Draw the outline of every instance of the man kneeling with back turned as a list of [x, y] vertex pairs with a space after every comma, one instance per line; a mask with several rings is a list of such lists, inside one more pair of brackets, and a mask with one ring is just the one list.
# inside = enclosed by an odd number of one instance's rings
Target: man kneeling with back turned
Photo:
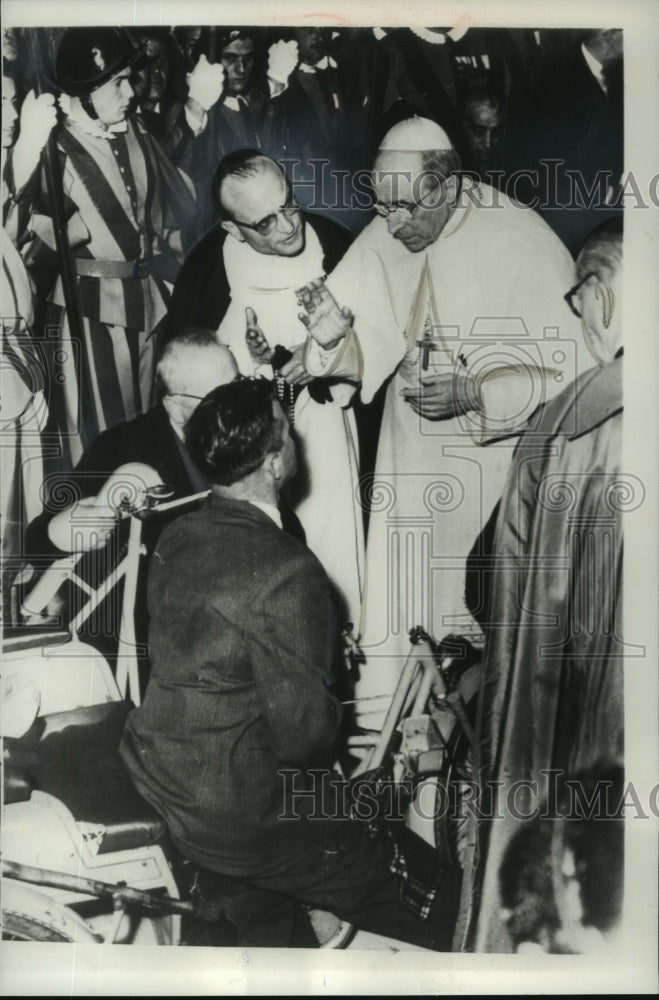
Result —
[[[280, 490], [296, 469], [296, 454], [287, 419], [265, 380], [246, 380], [215, 388], [198, 407], [187, 425], [186, 446], [213, 486], [203, 509], [178, 519], [161, 536], [151, 566], [149, 584], [151, 679], [143, 705], [130, 715], [120, 752], [140, 793], [164, 816], [179, 852], [205, 869], [233, 877], [246, 888], [247, 904], [225, 910], [240, 931], [240, 944], [313, 946], [315, 939], [301, 903], [326, 910], [367, 930], [439, 950], [450, 948], [456, 886], [450, 873], [430, 889], [427, 906], [414, 909], [401, 900], [399, 881], [390, 869], [386, 838], [374, 836], [335, 801], [327, 781], [322, 797], [308, 792], [318, 788], [318, 772], [331, 772], [341, 711], [331, 689], [337, 630], [327, 577], [318, 560], [303, 544], [282, 530], [276, 503]], [[417, 838], [419, 852], [429, 847]]]

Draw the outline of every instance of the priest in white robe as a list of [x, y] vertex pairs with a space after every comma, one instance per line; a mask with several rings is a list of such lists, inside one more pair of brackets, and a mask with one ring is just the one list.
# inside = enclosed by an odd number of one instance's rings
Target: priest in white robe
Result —
[[232, 350], [242, 375], [275, 375], [268, 355], [265, 363], [250, 350], [246, 336], [258, 329], [271, 349], [277, 346], [290, 351], [293, 357], [280, 369], [288, 384], [281, 383], [283, 406], [292, 401], [292, 385], [301, 387], [291, 409], [298, 446], [298, 472], [286, 496], [304, 528], [307, 545], [317, 556], [334, 586], [341, 626], [360, 623], [364, 550], [362, 513], [359, 501], [359, 452], [354, 414], [350, 406], [355, 387], [351, 383], [333, 384], [320, 401], [311, 397], [301, 360], [306, 331], [299, 323], [295, 289], [323, 272], [326, 248], [308, 216], [304, 217], [291, 195], [286, 177], [275, 163], [266, 157], [244, 151], [247, 162], [218, 185], [226, 218], [222, 225], [227, 235], [220, 250], [231, 300], [219, 326], [219, 340]]
[[539, 216], [486, 185], [475, 185], [459, 173], [459, 160], [445, 133], [432, 121], [415, 117], [392, 127], [379, 149], [373, 171], [377, 216], [363, 231], [326, 282], [314, 282], [300, 290], [301, 318], [310, 334], [305, 355], [306, 370], [314, 374], [361, 376], [361, 394], [367, 403], [385, 379], [389, 382], [372, 491], [361, 645], [366, 658], [357, 691], [363, 724], [376, 726], [387, 703], [376, 698], [392, 692], [409, 649], [408, 630], [419, 624], [438, 639], [449, 633], [473, 634], [478, 628], [465, 602], [465, 560], [500, 496], [520, 428], [531, 425], [537, 406], [563, 389], [582, 369], [595, 363], [586, 351], [580, 327], [563, 298], [572, 283], [573, 265], [569, 252]]

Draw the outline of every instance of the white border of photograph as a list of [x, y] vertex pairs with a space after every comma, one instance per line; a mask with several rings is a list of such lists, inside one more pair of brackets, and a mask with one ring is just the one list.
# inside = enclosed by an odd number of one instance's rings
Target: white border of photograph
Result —
[[[651, 0], [627, 0], [624, 4], [575, 0], [570, 5], [533, 1], [464, 3], [387, 0], [315, 5], [294, 0], [244, 0], [240, 4], [229, 0], [115, 0], [110, 4], [86, 0], [6, 0], [1, 6], [3, 26], [45, 26], [100, 23], [131, 24], [325, 24], [332, 27], [363, 25], [407, 26], [574, 27], [622, 27], [624, 31], [625, 81], [625, 174], [632, 170], [645, 207], [629, 187], [625, 199], [625, 375], [624, 472], [640, 477], [647, 489], [644, 504], [625, 519], [625, 640], [646, 646], [646, 658], [630, 660], [625, 678], [626, 770], [642, 802], [647, 803], [657, 782], [658, 551], [657, 402], [659, 286], [658, 228], [659, 176], [659, 6]], [[626, 823], [626, 886], [621, 953], [598, 957], [448, 954], [428, 952], [308, 951], [82, 946], [3, 943], [0, 949], [0, 979], [3, 995], [224, 995], [439, 994], [636, 993], [655, 992], [657, 984], [657, 822], [650, 812], [649, 820]]]

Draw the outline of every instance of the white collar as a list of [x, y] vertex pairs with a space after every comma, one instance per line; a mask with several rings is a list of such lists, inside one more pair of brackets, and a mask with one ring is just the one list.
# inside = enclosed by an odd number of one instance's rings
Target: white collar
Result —
[[474, 202], [482, 203], [482, 196], [480, 192], [480, 185], [467, 175], [463, 175], [461, 188], [458, 203], [440, 235], [439, 239], [446, 239], [453, 235], [466, 221], [475, 205]]
[[273, 521], [277, 524], [279, 528], [283, 528], [280, 512], [275, 506], [266, 502], [254, 500], [249, 500], [248, 502], [261, 510]]
[[326, 56], [313, 65], [303, 62], [299, 62], [299, 69], [303, 72], [309, 74], [315, 73], [317, 69], [337, 68], [337, 63], [332, 56]]
[[243, 107], [247, 109], [249, 108], [249, 102], [241, 95], [233, 96], [229, 95], [224, 98], [224, 106], [229, 109], [236, 112], [240, 112]]
[[299, 288], [310, 280], [309, 275], [320, 276], [323, 272], [323, 251], [316, 233], [307, 220], [305, 230], [305, 247], [296, 257], [260, 254], [245, 242], [241, 242], [229, 234], [223, 245], [223, 258], [232, 298], [237, 299], [243, 294], [282, 292]]
[[459, 24], [447, 31], [437, 31], [426, 28], [417, 28], [410, 25], [410, 30], [420, 38], [429, 43], [435, 45], [444, 45], [448, 37], [454, 42], [458, 42], [466, 34], [469, 29], [469, 25]]
[[79, 98], [61, 94], [59, 98], [59, 104], [67, 119], [73, 122], [85, 133], [96, 138], [110, 139], [115, 134], [126, 133], [128, 129], [128, 118], [105, 128], [96, 120], [92, 119], [85, 111]]
[[586, 47], [582, 42], [581, 49], [588, 67], [604, 92], [607, 93], [607, 88], [604, 77], [603, 68], [603, 64], [597, 60], [594, 56]]

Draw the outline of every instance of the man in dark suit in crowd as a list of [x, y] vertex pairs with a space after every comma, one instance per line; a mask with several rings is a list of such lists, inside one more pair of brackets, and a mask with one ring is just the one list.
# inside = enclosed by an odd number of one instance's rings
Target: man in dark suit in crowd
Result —
[[591, 29], [554, 54], [541, 73], [525, 118], [515, 126], [517, 151], [511, 150], [511, 164], [537, 173], [526, 190], [523, 179], [508, 193], [526, 203], [537, 205], [539, 211], [575, 257], [589, 232], [598, 224], [618, 214], [623, 168], [623, 41], [621, 29]]
[[275, 159], [285, 158], [298, 161], [296, 175], [313, 181], [313, 172], [308, 165], [309, 158], [327, 158], [330, 149], [313, 103], [292, 74], [297, 62], [297, 48], [280, 40], [266, 51], [267, 37], [262, 29], [249, 27], [223, 31], [217, 39], [218, 63], [210, 62], [213, 69], [221, 64], [223, 71], [223, 87], [219, 97], [214, 90], [208, 100], [202, 100], [196, 125], [196, 136], [188, 149], [183, 165], [195, 183], [199, 199], [198, 231], [203, 234], [214, 221], [213, 205], [208, 188], [208, 180], [222, 156], [245, 147], [256, 147]]
[[211, 495], [202, 510], [180, 518], [160, 538], [149, 577], [152, 675], [143, 705], [130, 715], [120, 751], [138, 790], [166, 819], [173, 841], [184, 856], [208, 870], [239, 879], [250, 901], [246, 914], [235, 891], [227, 904], [229, 917], [242, 931], [241, 943], [314, 945], [309, 923], [268, 919], [278, 899], [284, 909], [291, 899], [328, 910], [362, 927], [437, 949], [449, 947], [454, 900], [450, 872], [440, 887], [426, 922], [400, 901], [398, 881], [392, 874], [382, 839], [372, 838], [360, 822], [345, 818], [345, 803], [332, 802], [331, 785], [309, 769], [332, 770], [341, 711], [331, 689], [337, 622], [326, 574], [310, 550], [282, 531], [277, 508], [278, 493], [296, 469], [295, 447], [286, 417], [265, 380], [247, 380], [215, 389], [193, 414], [185, 434], [190, 453], [212, 482]]

